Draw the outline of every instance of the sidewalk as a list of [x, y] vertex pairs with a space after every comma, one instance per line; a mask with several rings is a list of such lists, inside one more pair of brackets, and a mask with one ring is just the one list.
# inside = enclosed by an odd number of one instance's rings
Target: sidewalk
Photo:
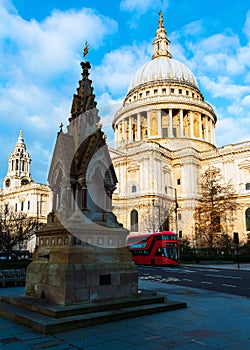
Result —
[[239, 263], [239, 267], [237, 263], [226, 263], [210, 264], [208, 261], [207, 263], [199, 264], [186, 264], [184, 263], [180, 265], [183, 266], [193, 267], [208, 268], [223, 269], [240, 270], [238, 269], [243, 270], [250, 271], [250, 263]]
[[[250, 338], [250, 299], [222, 293], [179, 286], [172, 284], [145, 281], [139, 279], [139, 288], [157, 290], [167, 296], [167, 299], [187, 302], [188, 308], [173, 311], [163, 312], [145, 316], [70, 331], [53, 335], [43, 335], [21, 325], [0, 317], [0, 349], [7, 350], [51, 350], [69, 350], [73, 349], [110, 350], [171, 350], [199, 350], [203, 349], [220, 350], [249, 350]], [[24, 287], [16, 287], [12, 288], [0, 288], [0, 295], [24, 293]]]

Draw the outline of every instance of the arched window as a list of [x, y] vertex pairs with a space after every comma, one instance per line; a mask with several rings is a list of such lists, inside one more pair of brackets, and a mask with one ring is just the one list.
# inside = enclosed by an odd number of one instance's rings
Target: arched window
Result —
[[23, 178], [21, 181], [21, 185], [25, 185], [29, 183], [29, 180], [27, 178]]
[[137, 190], [136, 186], [134, 184], [132, 187], [132, 193], [135, 193]]
[[135, 210], [132, 210], [130, 215], [131, 229], [129, 229], [133, 232], [138, 232], [138, 214], [137, 210], [133, 209]]
[[246, 221], [246, 231], [250, 231], [250, 208], [248, 208], [245, 213]]

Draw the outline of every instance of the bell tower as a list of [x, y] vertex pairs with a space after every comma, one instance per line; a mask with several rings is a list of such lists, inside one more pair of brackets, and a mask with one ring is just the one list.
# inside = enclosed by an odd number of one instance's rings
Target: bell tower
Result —
[[24, 142], [22, 131], [20, 129], [20, 133], [13, 152], [10, 154], [8, 162], [8, 168], [7, 173], [3, 181], [3, 189], [5, 190], [9, 188], [13, 188], [30, 183], [32, 179], [30, 175], [30, 167], [31, 159], [29, 154], [26, 149], [26, 146]]

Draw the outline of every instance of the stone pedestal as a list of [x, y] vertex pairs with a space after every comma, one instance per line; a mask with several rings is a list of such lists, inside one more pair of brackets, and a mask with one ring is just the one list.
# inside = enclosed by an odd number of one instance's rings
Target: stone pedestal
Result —
[[[111, 228], [100, 227], [92, 229], [92, 225], [83, 225], [78, 229], [77, 236], [91, 237], [94, 243], [103, 242], [105, 248], [96, 245], [92, 245], [80, 240], [70, 233], [57, 222], [48, 225], [43, 229], [38, 232], [38, 241], [39, 249], [34, 255], [33, 261], [28, 267], [26, 281], [26, 295], [41, 299], [44, 299], [50, 302], [63, 305], [68, 305], [86, 301], [100, 301], [138, 296], [138, 279], [137, 268], [131, 260], [131, 255], [125, 246], [117, 248], [117, 239], [124, 239], [128, 231], [121, 227]], [[77, 228], [73, 224], [71, 232], [76, 232]], [[106, 247], [109, 243], [110, 247]]]

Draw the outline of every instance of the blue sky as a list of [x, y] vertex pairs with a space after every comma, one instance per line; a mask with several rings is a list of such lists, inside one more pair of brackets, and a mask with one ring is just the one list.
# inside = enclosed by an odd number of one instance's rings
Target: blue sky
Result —
[[73, 95], [76, 91], [81, 75], [80, 63], [85, 42], [88, 41], [90, 47], [88, 58], [92, 65], [91, 76], [103, 127], [108, 136], [108, 141], [112, 146], [111, 129], [112, 119], [126, 94], [129, 83], [133, 75], [140, 66], [150, 60], [153, 51], [152, 44], [158, 24], [158, 11], [162, 9], [164, 16], [164, 24], [171, 42], [171, 52], [174, 58], [180, 60], [190, 68], [196, 77], [205, 100], [213, 106], [218, 118], [216, 129], [216, 141], [217, 147], [250, 139], [250, 5], [249, 1], [229, 0], [211, 1], [188, 0], [107, 0], [44, 0], [40, 2], [32, 0], [0, 0], [0, 178], [4, 177], [7, 170], [7, 160], [14, 147], [21, 128], [29, 152], [32, 158], [31, 173], [34, 181], [46, 183], [50, 159], [60, 122], [67, 126]]

